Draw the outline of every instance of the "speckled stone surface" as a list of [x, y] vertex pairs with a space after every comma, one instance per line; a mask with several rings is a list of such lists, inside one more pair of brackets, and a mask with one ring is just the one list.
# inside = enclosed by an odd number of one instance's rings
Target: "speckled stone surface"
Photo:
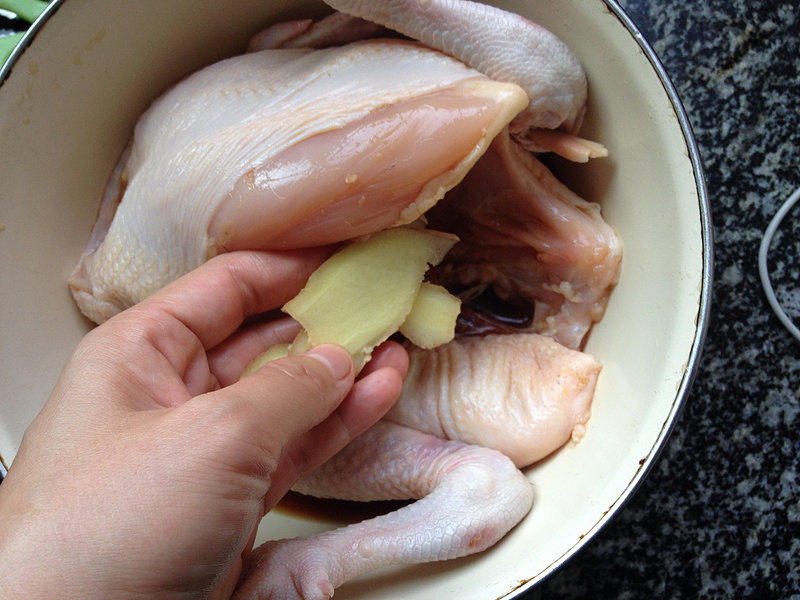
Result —
[[[682, 414], [663, 453], [629, 503], [578, 555], [531, 594], [548, 600], [566, 598], [800, 598], [800, 418], [800, 343], [783, 328], [767, 303], [758, 275], [757, 258], [762, 235], [779, 206], [800, 184], [800, 10], [796, 1], [697, 0], [622, 0], [622, 6], [660, 57], [686, 107], [705, 167], [715, 238], [715, 260], [712, 313], [700, 369]], [[769, 261], [775, 289], [789, 315], [800, 325], [800, 208], [799, 204], [785, 218], [774, 239]]]
[[[770, 310], [758, 278], [757, 253], [764, 230], [782, 202], [800, 183], [800, 12], [796, 1], [742, 0], [622, 0], [622, 5], [661, 58], [681, 97], [695, 133], [706, 172], [715, 236], [715, 278], [712, 315], [700, 369], [684, 410], [663, 453], [631, 500], [572, 560], [525, 598], [574, 598], [800, 598], [800, 489], [798, 482], [800, 447], [800, 342], [791, 337]], [[800, 209], [799, 205], [787, 217], [775, 237], [770, 262], [776, 292], [791, 316], [800, 324]]]

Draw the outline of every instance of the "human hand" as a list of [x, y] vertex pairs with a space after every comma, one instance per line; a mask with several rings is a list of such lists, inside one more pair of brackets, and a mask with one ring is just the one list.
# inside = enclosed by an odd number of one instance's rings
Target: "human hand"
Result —
[[277, 503], [299, 475], [319, 465], [383, 415], [397, 397], [408, 365], [406, 354], [398, 344], [383, 345], [355, 383], [352, 360], [344, 349], [332, 345], [268, 364], [239, 381], [239, 375], [249, 360], [272, 344], [291, 339], [298, 326], [287, 319], [238, 329], [246, 317], [276, 308], [295, 295], [324, 256], [319, 250], [287, 253], [232, 253], [220, 256], [89, 333], [73, 353], [44, 408], [26, 432], [21, 447], [0, 490], [0, 560], [4, 573], [0, 581], [0, 598], [227, 598], [232, 594], [261, 517]]

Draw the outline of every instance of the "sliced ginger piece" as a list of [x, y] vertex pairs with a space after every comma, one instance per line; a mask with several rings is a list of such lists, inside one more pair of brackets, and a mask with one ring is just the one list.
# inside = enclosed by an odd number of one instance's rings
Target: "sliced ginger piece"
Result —
[[306, 332], [311, 346], [327, 343], [335, 343], [344, 346], [353, 356], [358, 371], [369, 359], [373, 349], [397, 331], [411, 310], [426, 272], [430, 266], [438, 264], [457, 240], [453, 235], [430, 230], [403, 227], [381, 231], [362, 241], [353, 242], [332, 256], [312, 274], [303, 290], [284, 306], [284, 310], [299, 322]]
[[448, 343], [454, 338], [456, 321], [460, 311], [461, 302], [444, 287], [427, 282], [423, 282], [410, 312], [398, 330], [412, 343], [423, 349], [430, 349]]
[[333, 255], [312, 274], [303, 290], [282, 308], [304, 327], [290, 345], [284, 344], [271, 348], [254, 359], [245, 370], [243, 377], [272, 360], [304, 352], [314, 346], [326, 343], [336, 343], [346, 348], [353, 356], [357, 372], [370, 359], [373, 349], [403, 327], [409, 331], [407, 335], [412, 342], [426, 348], [448, 342], [453, 338], [460, 302], [442, 287], [422, 282], [429, 267], [438, 264], [457, 240], [452, 234], [412, 227], [399, 227], [377, 233], [362, 241], [353, 242]]

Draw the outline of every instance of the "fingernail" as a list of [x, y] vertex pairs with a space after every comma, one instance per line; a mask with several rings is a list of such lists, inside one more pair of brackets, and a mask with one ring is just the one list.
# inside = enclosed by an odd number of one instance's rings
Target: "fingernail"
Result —
[[313, 348], [305, 354], [317, 359], [326, 364], [336, 380], [340, 380], [349, 376], [353, 368], [352, 359], [347, 351], [342, 347], [330, 344], [325, 344]]

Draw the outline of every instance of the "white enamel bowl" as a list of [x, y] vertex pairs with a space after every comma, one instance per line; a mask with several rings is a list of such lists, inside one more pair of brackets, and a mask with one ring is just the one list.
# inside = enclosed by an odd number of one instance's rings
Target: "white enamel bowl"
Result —
[[[479, 556], [454, 561], [385, 571], [349, 583], [336, 592], [337, 599], [414, 598], [496, 599], [512, 597], [533, 586], [580, 549], [625, 502], [655, 460], [679, 412], [696, 367], [707, 318], [711, 267], [711, 245], [708, 209], [698, 157], [682, 108], [652, 52], [616, 5], [599, 0], [521, 0], [498, 3], [548, 27], [568, 43], [583, 62], [590, 80], [590, 103], [584, 135], [604, 142], [611, 157], [563, 171], [566, 182], [587, 199], [597, 201], [624, 241], [623, 269], [604, 320], [593, 331], [587, 349], [604, 364], [586, 437], [526, 472], [537, 490], [533, 512], [497, 546]], [[0, 442], [0, 455], [7, 466], [13, 460], [25, 429], [45, 401], [68, 355], [90, 325], [77, 312], [65, 283], [92, 227], [102, 190], [139, 114], [171, 83], [216, 59], [242, 51], [250, 35], [272, 21], [326, 12], [320, 1], [186, 0], [131, 2], [124, 0], [57, 0], [39, 21], [0, 75]], [[329, 528], [348, 518], [326, 512], [278, 510], [264, 520], [260, 537], [292, 535]]]

